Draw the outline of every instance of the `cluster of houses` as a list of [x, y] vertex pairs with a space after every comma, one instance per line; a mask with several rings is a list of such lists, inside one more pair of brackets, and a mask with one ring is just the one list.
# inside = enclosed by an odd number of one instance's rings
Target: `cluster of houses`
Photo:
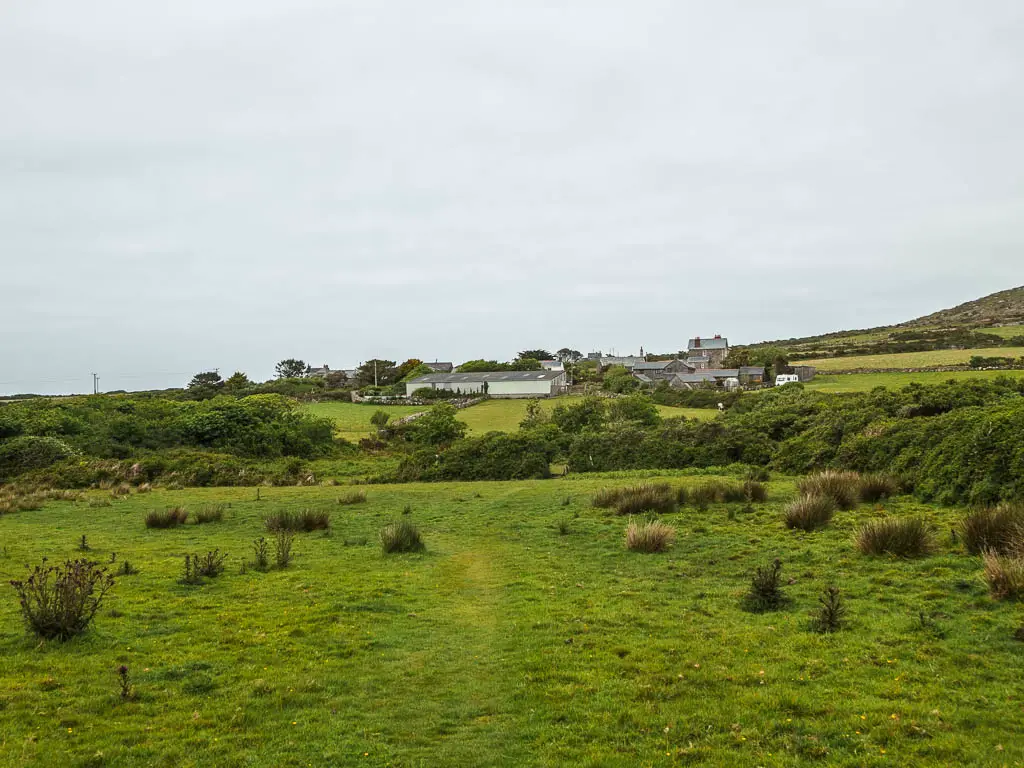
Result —
[[[761, 366], [722, 367], [730, 351], [728, 339], [719, 334], [709, 338], [696, 337], [689, 340], [685, 357], [649, 362], [641, 349], [638, 356], [605, 356], [599, 351], [586, 356], [597, 364], [599, 372], [618, 366], [625, 368], [638, 381], [652, 387], [664, 381], [671, 387], [682, 389], [719, 388], [728, 390], [765, 385], [765, 368]], [[561, 361], [541, 361], [541, 371], [455, 372], [452, 362], [425, 363], [433, 372], [405, 383], [407, 397], [422, 388], [438, 389], [466, 394], [483, 394], [499, 398], [525, 398], [548, 397], [563, 393], [568, 390], [567, 374]], [[815, 369], [810, 366], [793, 366], [792, 374], [787, 380], [808, 381], [814, 377]], [[326, 365], [321, 369], [311, 369], [309, 375], [325, 376], [329, 371]], [[345, 374], [353, 378], [356, 372], [345, 370]]]

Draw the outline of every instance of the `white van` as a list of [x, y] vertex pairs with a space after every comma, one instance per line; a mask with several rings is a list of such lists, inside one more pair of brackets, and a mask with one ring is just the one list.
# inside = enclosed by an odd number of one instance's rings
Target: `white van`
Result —
[[775, 386], [781, 386], [790, 383], [795, 383], [799, 382], [799, 376], [795, 374], [778, 374], [775, 379]]

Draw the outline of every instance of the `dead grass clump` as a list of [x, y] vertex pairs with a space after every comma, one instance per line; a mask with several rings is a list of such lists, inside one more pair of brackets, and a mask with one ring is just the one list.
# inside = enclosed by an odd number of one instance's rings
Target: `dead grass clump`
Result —
[[1024, 554], [1019, 552], [1007, 555], [1001, 554], [994, 551], [987, 551], [983, 553], [984, 577], [994, 598], [1001, 599], [1018, 599], [1024, 597]]
[[1005, 554], [1024, 546], [1024, 504], [1002, 504], [997, 507], [979, 509], [969, 512], [959, 523], [959, 531], [968, 552], [977, 555], [987, 551], [999, 554]]
[[270, 514], [265, 520], [265, 527], [269, 532], [274, 533], [283, 530], [298, 532], [310, 532], [316, 530], [327, 530], [330, 526], [330, 512], [322, 509], [306, 509], [299, 512], [281, 511]]
[[193, 516], [193, 522], [198, 525], [206, 523], [219, 522], [223, 520], [225, 505], [220, 504], [214, 505], [207, 505], [198, 509]]
[[886, 473], [872, 473], [861, 476], [860, 480], [859, 495], [860, 502], [873, 503], [899, 494], [901, 486], [899, 479], [893, 475]]
[[856, 548], [863, 554], [870, 555], [890, 554], [900, 557], [914, 557], [927, 555], [935, 549], [934, 536], [926, 521], [921, 518], [885, 518], [866, 522], [858, 531], [855, 537]]
[[165, 529], [184, 525], [188, 518], [189, 512], [181, 506], [168, 508], [164, 510], [152, 510], [148, 512], [145, 521], [146, 527], [150, 528]]
[[842, 510], [849, 510], [854, 508], [860, 499], [861, 489], [861, 477], [857, 472], [845, 471], [827, 470], [805, 477], [798, 481], [797, 486], [800, 495], [807, 496], [826, 496], [831, 497], [836, 507]]
[[635, 486], [602, 490], [594, 497], [593, 504], [600, 507], [613, 507], [618, 515], [631, 515], [649, 512], [660, 513], [671, 513], [678, 509], [677, 494], [668, 483], [643, 483]]
[[650, 519], [642, 522], [630, 521], [625, 530], [625, 545], [628, 550], [649, 553], [655, 553], [664, 551], [673, 544], [675, 537], [675, 528], [656, 519]]
[[809, 532], [825, 526], [830, 522], [835, 510], [835, 505], [831, 496], [811, 495], [801, 497], [792, 502], [785, 510], [784, 519], [786, 526], [791, 529], [797, 529]]

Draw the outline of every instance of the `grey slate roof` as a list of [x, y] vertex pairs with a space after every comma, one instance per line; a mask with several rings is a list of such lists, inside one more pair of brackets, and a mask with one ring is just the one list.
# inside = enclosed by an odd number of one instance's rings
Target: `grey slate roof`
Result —
[[715, 376], [706, 371], [699, 371], [694, 373], [680, 374], [676, 374], [673, 378], [678, 381], [684, 383], [696, 383], [713, 382], [717, 379]]
[[642, 362], [638, 362], [634, 364], [633, 369], [634, 371], [655, 370], [662, 370], [670, 363], [675, 361], [671, 360], [664, 360], [666, 361]]
[[410, 384], [468, 383], [507, 381], [550, 381], [564, 375], [564, 371], [542, 371], [483, 372], [463, 373], [439, 373], [425, 375], [411, 380]]
[[763, 376], [765, 373], [765, 368], [760, 366], [741, 366], [739, 369], [739, 375], [758, 375]]
[[688, 350], [692, 352], [695, 349], [728, 349], [728, 342], [727, 338], [705, 338], [701, 337], [697, 345], [698, 338], [690, 339], [688, 345]]
[[453, 371], [453, 362], [438, 362], [427, 362], [423, 364], [435, 371], [444, 373]]

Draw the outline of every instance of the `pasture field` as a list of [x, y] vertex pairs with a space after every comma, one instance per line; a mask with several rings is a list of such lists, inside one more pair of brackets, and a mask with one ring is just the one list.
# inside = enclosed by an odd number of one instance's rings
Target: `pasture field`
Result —
[[918, 368], [967, 364], [972, 356], [1017, 358], [1024, 355], [1024, 347], [998, 347], [979, 349], [945, 350], [878, 355], [870, 355], [815, 359], [797, 362], [814, 366], [821, 372], [856, 369], [884, 370], [889, 369]]
[[1024, 375], [1024, 370], [966, 370], [947, 372], [919, 372], [915, 373], [887, 372], [856, 374], [819, 375], [804, 386], [809, 390], [828, 392], [866, 392], [880, 386], [892, 389], [901, 388], [913, 383], [932, 385], [942, 383], [952, 379], [960, 380], [969, 379], [992, 379], [1002, 375], [1018, 377]]
[[985, 327], [975, 329], [979, 332], [1000, 336], [1002, 338], [1012, 338], [1018, 336], [1024, 336], [1024, 325], [1010, 325], [1012, 326]]
[[[810, 534], [785, 530], [780, 508], [794, 493], [792, 480], [774, 479], [765, 504], [715, 504], [661, 516], [678, 530], [675, 546], [663, 554], [634, 554], [622, 546], [626, 519], [589, 505], [593, 492], [646, 478], [693, 486], [703, 478], [692, 472], [646, 472], [541, 481], [367, 486], [365, 504], [339, 505], [340, 487], [263, 488], [198, 489], [131, 495], [102, 508], [70, 500], [0, 517], [0, 577], [18, 578], [28, 563], [77, 557], [79, 537], [86, 535], [93, 560], [129, 559], [141, 572], [118, 578], [92, 628], [68, 643], [39, 642], [25, 631], [10, 587], [0, 601], [0, 764], [51, 766], [676, 766], [772, 766], [1019, 765], [1024, 759], [1024, 722], [1019, 673], [1024, 644], [1012, 638], [1023, 617], [1019, 606], [988, 597], [977, 558], [967, 556], [948, 534], [959, 513], [902, 498], [837, 514], [830, 527]], [[850, 541], [859, 522], [888, 515], [924, 515], [940, 533], [937, 554], [914, 561], [858, 555]], [[270, 512], [310, 508], [330, 510], [331, 531], [297, 534], [290, 568], [239, 573]], [[777, 612], [749, 613], [740, 606], [754, 568], [780, 558], [789, 603]], [[407, 505], [427, 544], [425, 554], [383, 555], [375, 539], [382, 525], [402, 516]], [[142, 524], [150, 508], [229, 504], [221, 521], [156, 531]], [[840, 586], [849, 604], [849, 626], [831, 636], [810, 632], [808, 617], [824, 587]], [[183, 555], [216, 548], [229, 554], [227, 572], [198, 587], [179, 584]], [[122, 701], [115, 670], [126, 664], [137, 696]]]
[[[528, 399], [492, 399], [458, 412], [458, 419], [469, 425], [468, 435], [483, 434], [490, 431], [512, 432], [517, 430], [526, 413]], [[369, 435], [371, 431], [369, 419], [376, 410], [375, 406], [341, 402], [324, 402], [300, 406], [305, 410], [314, 415], [333, 419], [338, 426], [338, 434], [354, 443]], [[712, 419], [718, 412], [714, 409], [679, 408], [667, 406], [657, 406], [663, 418], [683, 416], [691, 418]], [[402, 416], [421, 411], [428, 410], [431, 406], [413, 406], [391, 405], [380, 408], [395, 416]], [[544, 409], [548, 411], [560, 404], [566, 404], [582, 399], [576, 396], [565, 396], [540, 401]]]

